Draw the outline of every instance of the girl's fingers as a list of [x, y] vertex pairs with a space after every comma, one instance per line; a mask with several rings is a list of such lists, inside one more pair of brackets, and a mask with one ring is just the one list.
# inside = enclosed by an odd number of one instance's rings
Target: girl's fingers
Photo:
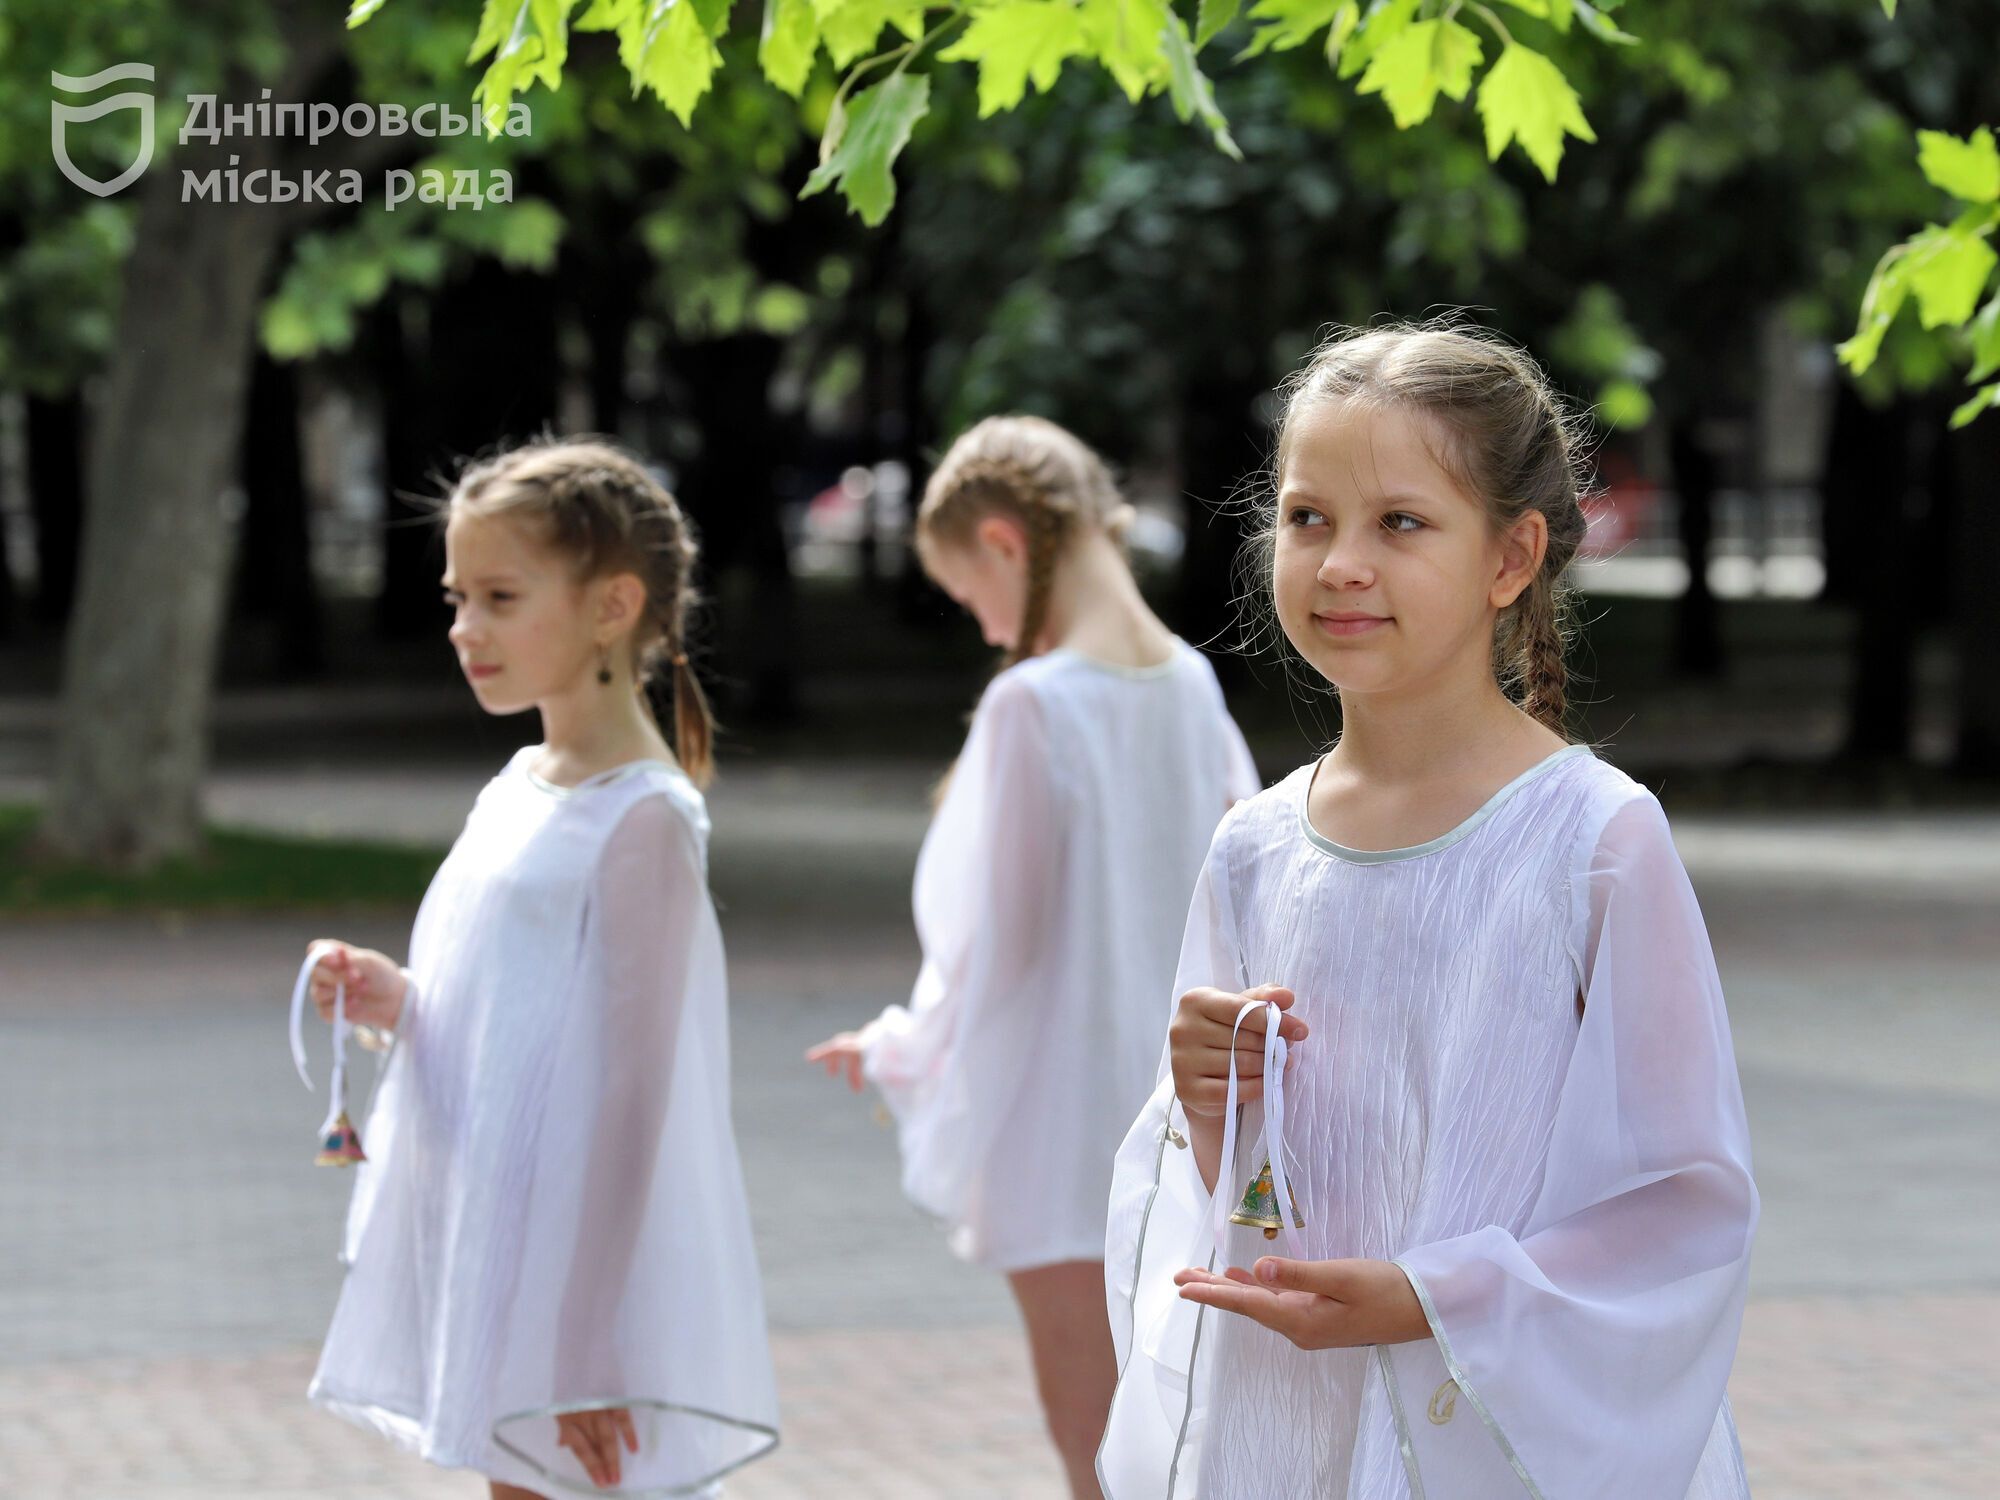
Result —
[[639, 1450], [639, 1442], [635, 1424], [629, 1411], [625, 1409], [617, 1409], [612, 1415], [622, 1434], [629, 1451], [636, 1454]]

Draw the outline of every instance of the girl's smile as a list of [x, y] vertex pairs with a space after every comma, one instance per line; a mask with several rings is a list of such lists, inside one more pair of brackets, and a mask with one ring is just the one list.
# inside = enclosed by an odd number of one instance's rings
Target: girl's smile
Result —
[[1328, 635], [1338, 638], [1347, 638], [1371, 633], [1392, 623], [1392, 617], [1360, 612], [1327, 611], [1315, 613], [1313, 617], [1318, 627]]

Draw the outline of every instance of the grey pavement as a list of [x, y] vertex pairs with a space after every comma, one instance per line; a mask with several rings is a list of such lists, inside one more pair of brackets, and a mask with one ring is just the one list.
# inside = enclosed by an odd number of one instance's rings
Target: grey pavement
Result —
[[[333, 1258], [346, 1181], [308, 1163], [316, 1111], [285, 1058], [283, 1002], [298, 955], [323, 918], [15, 921], [0, 929], [0, 1497], [173, 1500], [189, 1496], [472, 1495], [463, 1476], [435, 1476], [298, 1399], [338, 1283]], [[1758, 1494], [1766, 1500], [1838, 1500], [1847, 1496], [1987, 1497], [2000, 1492], [2000, 1442], [1991, 1421], [2000, 1345], [2000, 815], [1674, 819], [1725, 974], [1766, 1209], [1734, 1391]], [[803, 1066], [804, 1045], [904, 994], [916, 959], [903, 903], [932, 767], [885, 764], [820, 770], [764, 765], [729, 775], [714, 794], [716, 883], [729, 904], [737, 1116], [786, 1403], [787, 1448], [731, 1487], [737, 1495], [1053, 1495], [1009, 1298], [996, 1280], [960, 1267], [897, 1190], [893, 1138], [871, 1107]], [[398, 776], [330, 766], [220, 774], [213, 804], [229, 822], [435, 839], [455, 830], [483, 767]], [[378, 913], [332, 929], [395, 953], [407, 938], [408, 913]], [[123, 1420], [116, 1433], [59, 1415], [76, 1403]]]

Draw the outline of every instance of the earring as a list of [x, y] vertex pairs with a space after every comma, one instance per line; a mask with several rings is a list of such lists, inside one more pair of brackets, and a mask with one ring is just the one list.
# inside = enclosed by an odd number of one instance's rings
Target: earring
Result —
[[597, 674], [597, 679], [600, 684], [609, 685], [614, 678], [608, 663], [608, 653], [600, 648], [600, 662]]

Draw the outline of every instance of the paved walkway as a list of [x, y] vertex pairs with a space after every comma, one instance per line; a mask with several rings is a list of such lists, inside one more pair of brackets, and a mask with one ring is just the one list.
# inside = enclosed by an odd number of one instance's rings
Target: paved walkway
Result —
[[[478, 1496], [467, 1476], [437, 1474], [304, 1405], [300, 1397], [338, 1280], [331, 1254], [346, 1183], [306, 1163], [316, 1112], [285, 1059], [282, 1005], [298, 952], [326, 922], [123, 919], [0, 925], [0, 1497], [12, 1500], [290, 1500]], [[1732, 1006], [1767, 1208], [1733, 1394], [1759, 1500], [1987, 1500], [2000, 1491], [2000, 1269], [2000, 984], [2000, 821], [1989, 816], [1678, 823], [1676, 829], [1709, 915]], [[957, 1265], [896, 1191], [892, 1139], [868, 1108], [802, 1067], [803, 1045], [901, 995], [914, 960], [904, 917], [887, 893], [907, 881], [925, 773], [860, 768], [823, 781], [771, 767], [716, 795], [718, 882], [730, 896], [738, 1113], [785, 1403], [786, 1445], [730, 1486], [734, 1497], [1056, 1496], [1015, 1321], [1002, 1286]], [[223, 783], [249, 821], [282, 821], [304, 805], [355, 827], [449, 832], [465, 805], [466, 780], [357, 789], [323, 777]], [[395, 951], [408, 933], [401, 913], [342, 924], [343, 934]]]

